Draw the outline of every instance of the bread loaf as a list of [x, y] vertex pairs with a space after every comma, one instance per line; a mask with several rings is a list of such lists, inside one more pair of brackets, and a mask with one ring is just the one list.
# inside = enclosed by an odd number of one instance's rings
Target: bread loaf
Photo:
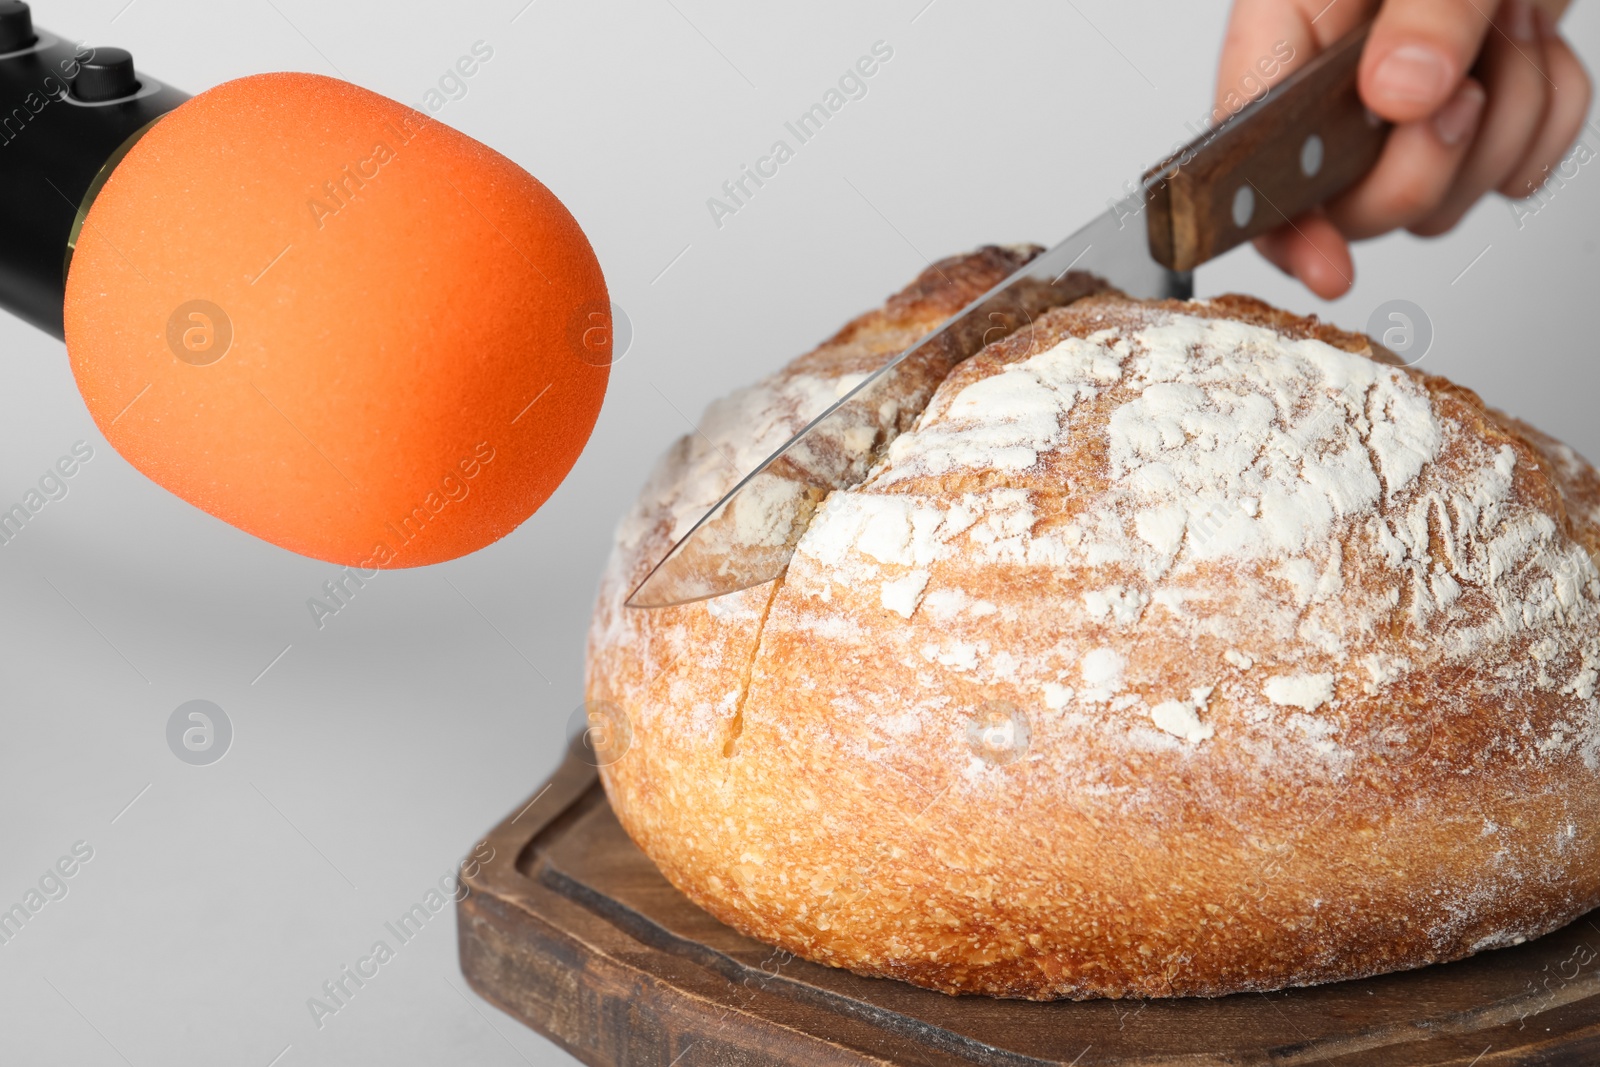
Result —
[[1539, 936], [1600, 904], [1600, 570], [1600, 475], [1575, 453], [1444, 379], [1393, 365], [1367, 340], [1241, 297], [1149, 304], [1106, 292], [1052, 311], [958, 367], [858, 486], [827, 496], [779, 581], [708, 601], [646, 612], [621, 606], [630, 591], [705, 508], [830, 397], [1013, 268], [1028, 252], [990, 249], [944, 262], [789, 368], [713, 406], [699, 429], [671, 449], [622, 526], [590, 629], [587, 700], [621, 726], [602, 779], [620, 822], [675, 886], [726, 924], [814, 961], [949, 992], [1032, 998], [1207, 996], [1333, 981], [1452, 959]]

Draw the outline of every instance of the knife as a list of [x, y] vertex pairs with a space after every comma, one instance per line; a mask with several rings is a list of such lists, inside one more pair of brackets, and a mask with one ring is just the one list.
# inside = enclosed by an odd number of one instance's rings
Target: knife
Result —
[[815, 510], [829, 492], [862, 482], [893, 436], [879, 431], [878, 409], [885, 401], [926, 405], [926, 395], [906, 397], [896, 383], [931, 366], [945, 373], [992, 341], [1026, 327], [1033, 315], [1111, 285], [1136, 298], [1188, 298], [1194, 268], [1347, 190], [1372, 168], [1391, 127], [1368, 110], [1359, 98], [1356, 73], [1371, 22], [1355, 29], [1228, 120], [1212, 128], [1145, 173], [1135, 190], [1065, 240], [1032, 260], [848, 391], [744, 477], [680, 538], [628, 598], [629, 608], [661, 608], [707, 599], [772, 581], [783, 573]]

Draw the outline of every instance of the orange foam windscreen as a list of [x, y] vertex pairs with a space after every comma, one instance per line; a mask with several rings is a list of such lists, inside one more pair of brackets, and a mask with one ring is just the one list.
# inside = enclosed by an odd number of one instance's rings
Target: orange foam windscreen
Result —
[[242, 78], [199, 95], [158, 121], [117, 165], [87, 214], [71, 262], [65, 304], [66, 341], [75, 379], [101, 432], [134, 466], [181, 498], [254, 535], [310, 557], [364, 568], [416, 566], [455, 558], [504, 537], [542, 504], [578, 459], [603, 403], [611, 352], [609, 297], [596, 256], [576, 221], [548, 189], [500, 153], [412, 109], [349, 83], [314, 75], [282, 73]]

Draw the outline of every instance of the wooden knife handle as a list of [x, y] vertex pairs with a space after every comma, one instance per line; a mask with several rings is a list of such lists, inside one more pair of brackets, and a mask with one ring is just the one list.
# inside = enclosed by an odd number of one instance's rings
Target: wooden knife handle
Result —
[[1367, 23], [1338, 41], [1232, 119], [1207, 132], [1146, 174], [1150, 244], [1153, 257], [1171, 269], [1186, 272], [1318, 205], [1346, 189], [1371, 169], [1382, 150], [1391, 125], [1371, 114], [1359, 98], [1356, 81], [1360, 56], [1371, 27]]
[[[1356, 183], [1377, 161], [1392, 126], [1369, 112], [1358, 96], [1357, 73], [1370, 22], [1346, 35], [1232, 119], [1207, 132], [1145, 174], [1150, 247], [1155, 259], [1174, 271], [1187, 271], [1327, 201]], [[1536, 0], [1536, 5], [1558, 18], [1567, 4], [1566, 0]]]

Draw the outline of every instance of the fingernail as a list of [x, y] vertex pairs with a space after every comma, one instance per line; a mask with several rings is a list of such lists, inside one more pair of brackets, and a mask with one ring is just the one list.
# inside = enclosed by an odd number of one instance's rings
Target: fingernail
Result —
[[1382, 60], [1372, 77], [1375, 91], [1395, 102], [1428, 102], [1440, 99], [1448, 90], [1452, 76], [1450, 64], [1439, 52], [1429, 47], [1408, 44], [1397, 47]]
[[1478, 122], [1486, 97], [1484, 89], [1474, 81], [1468, 80], [1457, 91], [1447, 104], [1435, 113], [1432, 121], [1436, 135], [1446, 146], [1454, 146], [1472, 133]]
[[1507, 0], [1503, 20], [1505, 31], [1509, 37], [1518, 42], [1530, 42], [1536, 39], [1537, 29], [1533, 5], [1527, 0]]

